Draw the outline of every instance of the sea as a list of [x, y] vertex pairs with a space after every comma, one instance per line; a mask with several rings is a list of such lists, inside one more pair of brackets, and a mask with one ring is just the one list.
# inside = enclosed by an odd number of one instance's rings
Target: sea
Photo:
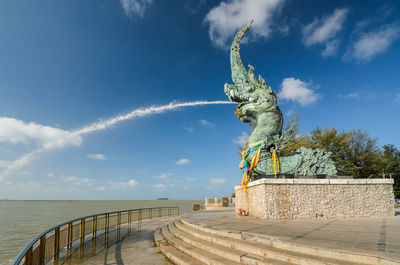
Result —
[[180, 209], [180, 213], [188, 212], [192, 210], [192, 204], [197, 203], [204, 204], [204, 200], [151, 200], [97, 201], [36, 201], [32, 200], [26, 201], [2, 200], [0, 203], [0, 265], [9, 265], [24, 247], [36, 236], [45, 230], [51, 227], [69, 220], [85, 216], [113, 211], [146, 208], [172, 206], [178, 206]]

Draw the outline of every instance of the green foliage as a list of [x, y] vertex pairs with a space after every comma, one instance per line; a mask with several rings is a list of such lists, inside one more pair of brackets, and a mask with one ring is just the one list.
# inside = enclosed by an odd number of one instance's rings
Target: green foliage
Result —
[[394, 184], [395, 188], [394, 193], [395, 191], [395, 197], [400, 197], [400, 150], [395, 147], [396, 146], [389, 144], [391, 145], [385, 145], [383, 146], [383, 150], [381, 158], [381, 166], [382, 174], [386, 174], [385, 175], [393, 178], [395, 183]]
[[380, 172], [380, 168], [381, 162], [380, 160], [381, 152], [377, 144], [377, 140], [369, 136], [366, 132], [362, 132], [359, 130], [353, 130], [350, 137], [348, 146], [347, 157], [349, 164], [346, 173], [355, 177], [355, 178], [378, 177]]
[[289, 141], [288, 146], [283, 150], [279, 153], [279, 156], [288, 156], [294, 151], [303, 146], [304, 147], [312, 147], [312, 144], [311, 137], [306, 135], [303, 135], [299, 136], [297, 135], [290, 140]]
[[396, 186], [396, 185], [393, 187], [394, 191], [394, 197], [396, 198], [400, 198], [400, 186]]
[[[327, 128], [322, 129], [317, 128], [308, 135], [297, 136], [292, 139], [286, 149], [279, 154], [284, 157], [302, 146], [310, 148], [319, 148], [332, 153], [332, 158], [338, 170], [338, 175], [348, 175], [357, 178], [365, 178], [372, 177], [376, 178], [385, 176], [394, 178], [395, 183], [395, 187], [400, 187], [400, 151], [393, 145], [385, 145], [381, 148], [378, 147], [377, 140], [369, 136], [367, 133], [360, 130], [355, 130], [348, 132], [340, 132], [334, 128], [331, 129]], [[396, 188], [397, 192], [397, 196], [400, 196], [400, 189]]]

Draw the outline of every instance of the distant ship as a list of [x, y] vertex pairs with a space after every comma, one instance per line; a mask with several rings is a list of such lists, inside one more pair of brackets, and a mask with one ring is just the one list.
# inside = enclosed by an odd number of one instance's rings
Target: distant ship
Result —
[[170, 200], [167, 198], [158, 198], [155, 200]]

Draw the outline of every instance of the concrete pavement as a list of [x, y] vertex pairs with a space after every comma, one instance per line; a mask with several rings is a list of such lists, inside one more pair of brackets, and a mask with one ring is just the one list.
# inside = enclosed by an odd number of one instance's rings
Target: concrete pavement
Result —
[[228, 231], [234, 233], [239, 233], [275, 239], [295, 244], [346, 252], [358, 253], [383, 257], [393, 259], [400, 261], [400, 214], [398, 211], [396, 216], [388, 217], [355, 218], [335, 219], [295, 220], [264, 220], [251, 217], [234, 217], [233, 209], [225, 209], [222, 208], [214, 210], [197, 212], [187, 214], [187, 218], [192, 222], [211, 229]]

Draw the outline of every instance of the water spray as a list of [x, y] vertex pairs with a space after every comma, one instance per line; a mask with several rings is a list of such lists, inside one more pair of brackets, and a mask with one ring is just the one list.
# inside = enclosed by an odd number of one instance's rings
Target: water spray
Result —
[[172, 102], [166, 105], [160, 106], [153, 106], [145, 108], [139, 108], [132, 111], [127, 114], [123, 115], [119, 115], [109, 119], [91, 124], [80, 129], [71, 132], [76, 135], [82, 135], [90, 133], [94, 131], [104, 130], [114, 125], [126, 120], [132, 119], [136, 117], [142, 117], [165, 112], [169, 110], [175, 110], [183, 107], [196, 106], [206, 105], [221, 104], [234, 104], [233, 102], [227, 101], [193, 101], [195, 102], [174, 103]]
[[[176, 110], [185, 107], [195, 106], [223, 104], [235, 104], [234, 102], [226, 101], [195, 101], [191, 102], [177, 103], [172, 102], [166, 105], [158, 106], [153, 106], [145, 108], [139, 108], [132, 111], [126, 114], [122, 115], [118, 115], [112, 118], [93, 123], [84, 127], [80, 129], [74, 130], [71, 133], [72, 136], [79, 136], [88, 134], [92, 132], [97, 131], [104, 130], [123, 121], [132, 119], [136, 117], [142, 117], [157, 114], [163, 113], [170, 110]], [[60, 146], [56, 145], [45, 148], [42, 147], [34, 150], [13, 161], [8, 164], [0, 174], [0, 183], [4, 178], [4, 176], [21, 167], [27, 164], [32, 160], [34, 156], [40, 153], [54, 149]]]

